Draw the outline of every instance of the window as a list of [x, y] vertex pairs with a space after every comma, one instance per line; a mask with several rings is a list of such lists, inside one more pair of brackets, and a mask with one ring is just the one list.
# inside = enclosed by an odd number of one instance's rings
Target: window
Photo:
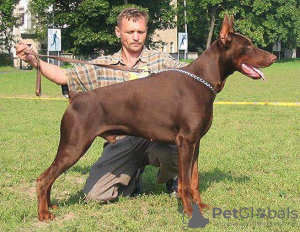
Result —
[[170, 42], [170, 51], [171, 53], [175, 53], [175, 49], [174, 42]]
[[167, 52], [167, 43], [163, 43], [163, 52]]

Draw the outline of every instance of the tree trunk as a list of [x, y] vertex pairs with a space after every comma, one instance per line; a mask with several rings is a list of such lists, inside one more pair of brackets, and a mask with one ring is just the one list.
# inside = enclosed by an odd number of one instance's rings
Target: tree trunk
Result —
[[211, 15], [211, 21], [209, 33], [206, 46], [206, 48], [207, 50], [210, 45], [212, 40], [212, 38], [214, 29], [216, 17], [216, 9], [218, 8], [214, 8]]

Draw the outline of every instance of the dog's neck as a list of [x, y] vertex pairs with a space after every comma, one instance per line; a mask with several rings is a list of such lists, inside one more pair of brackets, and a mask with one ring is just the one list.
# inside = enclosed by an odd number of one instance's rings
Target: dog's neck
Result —
[[209, 48], [194, 61], [188, 66], [190, 71], [196, 75], [199, 76], [207, 81], [212, 84], [217, 92], [220, 92], [223, 88], [227, 77], [233, 73], [232, 69], [223, 63], [222, 67], [221, 65], [220, 67], [220, 61], [224, 62], [224, 58], [222, 57], [222, 53], [221, 48], [219, 44], [219, 41], [215, 41]]

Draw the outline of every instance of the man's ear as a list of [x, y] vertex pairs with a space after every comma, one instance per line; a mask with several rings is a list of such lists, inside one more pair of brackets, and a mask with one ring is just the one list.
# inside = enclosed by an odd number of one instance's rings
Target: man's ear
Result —
[[115, 27], [115, 33], [118, 38], [120, 38], [120, 30], [116, 25]]
[[226, 44], [231, 41], [231, 39], [229, 35], [228, 35], [231, 30], [232, 26], [231, 25], [231, 21], [230, 23], [229, 17], [226, 13], [222, 24], [222, 25], [219, 36], [219, 38], [223, 44]]

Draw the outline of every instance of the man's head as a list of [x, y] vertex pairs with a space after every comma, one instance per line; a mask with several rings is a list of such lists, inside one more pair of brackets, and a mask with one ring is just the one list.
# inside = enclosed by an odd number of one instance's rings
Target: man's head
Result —
[[146, 24], [148, 24], [149, 16], [147, 12], [145, 11], [140, 10], [132, 7], [133, 8], [127, 8], [122, 11], [118, 16], [117, 21], [117, 27], [120, 27], [123, 19], [132, 20], [134, 22], [138, 21], [139, 19], [144, 18], [146, 22]]
[[149, 17], [147, 12], [134, 8], [127, 8], [121, 12], [118, 16], [117, 22], [117, 26], [115, 28], [115, 32], [118, 38], [121, 38], [122, 47], [130, 53], [137, 53], [141, 51], [144, 45], [146, 39], [147, 33], [147, 25]]

